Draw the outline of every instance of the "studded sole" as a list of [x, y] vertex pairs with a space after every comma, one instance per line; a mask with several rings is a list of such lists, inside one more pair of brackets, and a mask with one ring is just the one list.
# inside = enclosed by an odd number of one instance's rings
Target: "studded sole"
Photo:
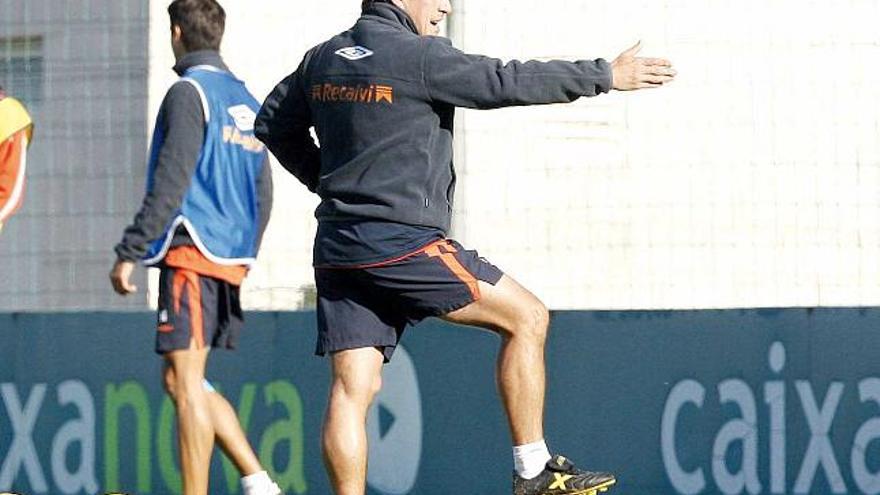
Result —
[[[588, 489], [576, 492], [571, 492], [564, 495], [598, 495], [598, 493], [602, 493], [606, 492], [616, 483], [616, 479], [613, 479], [599, 485], [592, 487]], [[543, 495], [551, 495], [553, 494], [546, 493]]]

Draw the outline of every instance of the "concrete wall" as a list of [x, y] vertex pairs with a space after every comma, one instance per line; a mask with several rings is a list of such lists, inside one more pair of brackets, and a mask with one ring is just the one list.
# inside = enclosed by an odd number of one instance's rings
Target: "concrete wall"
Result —
[[[652, 92], [607, 95], [570, 105], [483, 112], [464, 111], [459, 114], [456, 160], [460, 178], [453, 234], [521, 281], [554, 308], [697, 308], [766, 306], [877, 305], [880, 298], [880, 146], [877, 141], [880, 76], [874, 62], [880, 54], [880, 36], [873, 23], [880, 13], [880, 0], [837, 3], [789, 0], [616, 2], [551, 0], [538, 9], [528, 0], [458, 2], [449, 32], [463, 50], [505, 58], [610, 58], [641, 38], [646, 55], [672, 58], [681, 74], [673, 86]], [[104, 280], [114, 244], [136, 209], [142, 182], [145, 146], [160, 99], [174, 79], [165, 2], [79, 0], [58, 4], [42, 1], [0, 0], [0, 36], [45, 33], [47, 101], [37, 112], [38, 135], [31, 157], [31, 187], [24, 209], [0, 237], [0, 262], [14, 282], [0, 287], [0, 309], [33, 309], [142, 307], [148, 299], [143, 293], [125, 302], [111, 296]], [[298, 64], [304, 50], [354, 23], [360, 3], [356, 0], [224, 1], [230, 19], [222, 53], [259, 99]], [[244, 298], [249, 308], [282, 309], [308, 305], [315, 197], [276, 167], [276, 208], [259, 261], [245, 285]]]
[[[698, 308], [768, 306], [869, 305], [880, 303], [880, 147], [877, 143], [880, 74], [871, 61], [880, 56], [880, 35], [867, 20], [878, 18], [880, 2], [738, 2], [577, 2], [556, 0], [534, 10], [532, 1], [458, 2], [449, 31], [456, 45], [467, 51], [505, 58], [612, 58], [638, 40], [643, 40], [643, 55], [669, 57], [681, 72], [676, 83], [660, 91], [610, 95], [566, 105], [485, 112], [463, 111], [459, 114], [456, 159], [460, 178], [453, 235], [491, 259], [555, 308]], [[293, 69], [305, 48], [350, 24], [358, 3], [337, 1], [312, 9], [312, 2], [298, 3], [295, 15], [280, 4], [267, 5], [265, 14], [252, 10], [231, 16], [231, 35], [223, 49], [233, 65], [252, 80], [255, 91], [261, 95], [276, 77]], [[278, 190], [281, 201], [267, 239], [267, 248], [249, 283], [249, 302], [259, 308], [281, 308], [300, 303], [295, 289], [311, 284], [309, 244], [314, 226], [310, 211], [315, 200], [281, 172]], [[238, 36], [235, 30], [252, 33], [258, 24], [263, 35]]]
[[608, 95], [568, 106], [462, 113], [463, 152], [457, 157], [462, 183], [456, 228], [459, 236], [526, 284], [555, 308], [680, 308], [836, 305], [876, 305], [880, 300], [880, 150], [879, 140], [880, 72], [874, 62], [880, 55], [880, 33], [872, 25], [880, 14], [880, 1], [832, 2], [774, 0], [720, 1], [550, 1], [534, 9], [534, 1], [514, 0], [501, 11], [499, 2], [460, 2], [455, 40], [464, 49], [505, 58], [610, 58], [641, 39], [644, 55], [670, 57], [680, 72], [675, 84], [654, 92]]

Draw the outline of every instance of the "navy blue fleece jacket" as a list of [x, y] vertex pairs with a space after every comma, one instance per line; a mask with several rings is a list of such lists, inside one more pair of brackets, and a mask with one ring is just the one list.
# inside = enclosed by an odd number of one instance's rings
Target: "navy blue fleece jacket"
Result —
[[[568, 102], [610, 91], [612, 84], [611, 68], [605, 60], [503, 62], [497, 59], [463, 53], [443, 37], [419, 36], [412, 21], [405, 12], [389, 3], [377, 3], [366, 9], [354, 27], [309, 50], [298, 69], [282, 81], [266, 99], [258, 116], [255, 133], [287, 169], [322, 199], [315, 213], [320, 222], [375, 220], [435, 228], [446, 232], [450, 225], [455, 179], [452, 157], [453, 124], [455, 107], [482, 109]], [[309, 133], [314, 127], [320, 148]]]

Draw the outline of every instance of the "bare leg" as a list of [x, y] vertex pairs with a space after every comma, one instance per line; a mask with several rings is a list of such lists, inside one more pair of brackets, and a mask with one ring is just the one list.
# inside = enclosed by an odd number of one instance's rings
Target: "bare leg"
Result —
[[[210, 392], [205, 394], [210, 412], [211, 422], [217, 442], [220, 447], [233, 462], [243, 477], [263, 470], [241, 427], [235, 412], [227, 400], [218, 393]], [[165, 369], [165, 379], [166, 389], [171, 396], [175, 397], [175, 386], [176, 378], [174, 369], [168, 364]]]
[[203, 388], [204, 369], [209, 349], [197, 349], [192, 345], [190, 349], [170, 352], [165, 357], [174, 377], [173, 394], [177, 412], [178, 428], [178, 438], [184, 495], [207, 495], [208, 491], [209, 468], [214, 439], [214, 430], [208, 393]]
[[480, 280], [481, 299], [447, 315], [443, 319], [457, 323], [482, 327], [498, 332], [503, 339], [497, 362], [496, 375], [497, 384], [504, 408], [508, 417], [511, 434], [514, 445], [522, 445], [543, 439], [543, 419], [545, 388], [545, 372], [544, 349], [549, 322], [549, 315], [545, 306], [532, 294], [507, 275], [494, 286]]
[[329, 399], [324, 424], [322, 439], [324, 460], [334, 492], [338, 495], [364, 495], [366, 487], [367, 457], [368, 450], [366, 428], [366, 420], [368, 409], [375, 395], [381, 387], [381, 372], [384, 356], [374, 347], [342, 351], [332, 355], [332, 380]]
[[208, 395], [211, 407], [212, 419], [216, 437], [219, 445], [224, 452], [234, 463], [243, 477], [263, 470], [253, 450], [242, 429], [237, 416], [230, 404], [224, 397], [217, 393], [209, 393]]

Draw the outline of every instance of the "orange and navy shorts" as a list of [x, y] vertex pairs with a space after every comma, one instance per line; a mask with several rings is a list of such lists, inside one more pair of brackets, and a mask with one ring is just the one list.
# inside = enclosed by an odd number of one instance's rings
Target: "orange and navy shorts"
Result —
[[316, 268], [317, 308], [318, 335], [316, 353], [321, 356], [343, 350], [367, 347], [376, 347], [382, 349], [386, 362], [390, 360], [395, 349], [407, 326], [415, 324], [427, 317], [445, 315], [480, 299], [479, 280], [496, 285], [504, 273], [473, 250], [465, 250], [457, 241], [442, 239], [400, 259], [361, 267], [347, 268]]
[[163, 354], [172, 351], [190, 348], [190, 342], [194, 340], [198, 349], [207, 347], [232, 349], [236, 347], [244, 320], [239, 298], [239, 287], [228, 282], [200, 274], [191, 270], [165, 266], [160, 271], [157, 336], [156, 341], [156, 353]]

